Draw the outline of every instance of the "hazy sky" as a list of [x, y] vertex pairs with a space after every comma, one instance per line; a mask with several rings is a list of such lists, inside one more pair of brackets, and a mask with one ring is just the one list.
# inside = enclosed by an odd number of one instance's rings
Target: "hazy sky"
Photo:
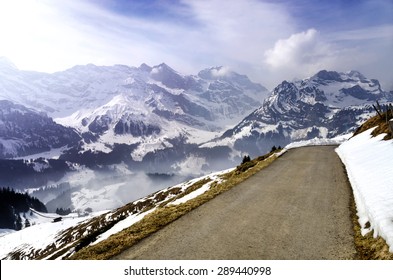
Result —
[[386, 89], [393, 89], [393, 0], [387, 0], [188, 0], [14, 0], [0, 0], [0, 56], [7, 56], [19, 69], [49, 72], [64, 70], [77, 64], [93, 63], [99, 65], [125, 64], [131, 66], [138, 66], [144, 62], [152, 66], [164, 62], [176, 70], [186, 74], [194, 74], [207, 67], [224, 65], [241, 74], [246, 74], [253, 80], [261, 83], [271, 89], [284, 79], [301, 78], [309, 76], [322, 69], [345, 71], [353, 69], [358, 70], [370, 78], [378, 78]]

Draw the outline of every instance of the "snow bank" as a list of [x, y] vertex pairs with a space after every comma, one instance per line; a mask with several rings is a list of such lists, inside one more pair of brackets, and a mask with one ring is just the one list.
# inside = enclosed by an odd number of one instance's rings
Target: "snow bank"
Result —
[[[385, 134], [374, 137], [370, 136], [374, 128], [366, 131], [356, 136], [339, 146], [336, 150], [342, 161], [345, 164], [350, 182], [352, 186], [360, 223], [363, 235], [374, 229], [374, 238], [380, 236], [385, 239], [390, 248], [390, 252], [393, 252], [393, 140], [385, 141], [382, 140]], [[367, 221], [371, 226], [366, 228]]]
[[348, 134], [346, 135], [340, 136], [333, 138], [315, 138], [308, 140], [303, 140], [295, 142], [289, 144], [284, 148], [287, 150], [295, 148], [303, 147], [308, 146], [313, 146], [334, 145], [339, 145], [349, 139], [352, 134]]

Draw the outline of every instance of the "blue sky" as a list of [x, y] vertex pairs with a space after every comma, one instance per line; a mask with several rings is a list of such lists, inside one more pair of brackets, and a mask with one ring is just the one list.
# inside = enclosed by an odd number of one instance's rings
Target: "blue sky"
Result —
[[99, 65], [123, 64], [137, 67], [142, 63], [153, 65], [165, 62], [177, 71], [187, 74], [194, 74], [207, 67], [224, 65], [239, 73], [246, 74], [253, 80], [262, 83], [270, 89], [285, 79], [302, 78], [309, 76], [322, 69], [345, 71], [353, 69], [361, 71], [370, 78], [378, 78], [386, 89], [393, 89], [392, 63], [393, 59], [393, 0], [387, 0], [224, 0], [150, 0], [0, 0], [0, 56], [6, 56], [21, 69], [51, 72], [63, 70], [78, 64], [93, 63]]

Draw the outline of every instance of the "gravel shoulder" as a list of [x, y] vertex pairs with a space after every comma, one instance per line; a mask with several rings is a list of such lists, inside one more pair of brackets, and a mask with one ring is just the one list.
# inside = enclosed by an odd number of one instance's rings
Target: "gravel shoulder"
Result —
[[285, 259], [353, 259], [356, 255], [350, 209], [352, 194], [344, 169], [332, 146], [320, 146], [318, 147], [307, 147], [290, 150], [265, 169], [228, 191], [192, 211], [118, 255], [113, 259]]

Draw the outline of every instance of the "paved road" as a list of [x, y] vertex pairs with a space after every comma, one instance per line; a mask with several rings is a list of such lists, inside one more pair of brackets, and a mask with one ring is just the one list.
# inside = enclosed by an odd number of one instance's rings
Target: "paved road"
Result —
[[342, 165], [332, 146], [308, 147], [291, 150], [278, 159], [270, 166], [229, 191], [222, 194], [167, 226], [116, 257], [116, 259], [349, 259], [354, 257], [355, 252], [349, 206], [351, 194]]

